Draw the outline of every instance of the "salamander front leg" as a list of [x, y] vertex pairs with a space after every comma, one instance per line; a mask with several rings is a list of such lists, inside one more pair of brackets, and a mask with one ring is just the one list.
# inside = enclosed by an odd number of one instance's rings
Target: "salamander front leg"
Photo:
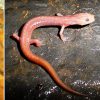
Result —
[[[62, 25], [64, 26], [61, 26], [61, 29], [59, 33], [61, 40], [64, 42], [68, 41], [68, 37], [65, 37], [63, 31], [64, 33], [64, 30], [66, 26]], [[62, 16], [60, 17], [64, 16], [60, 13], [55, 14], [58, 16]]]
[[58, 16], [64, 16], [60, 13], [55, 14]]
[[63, 32], [64, 32], [65, 27], [64, 24], [61, 28], [60, 32], [59, 33], [60, 37], [63, 42], [66, 42], [67, 41], [67, 37], [65, 37]]

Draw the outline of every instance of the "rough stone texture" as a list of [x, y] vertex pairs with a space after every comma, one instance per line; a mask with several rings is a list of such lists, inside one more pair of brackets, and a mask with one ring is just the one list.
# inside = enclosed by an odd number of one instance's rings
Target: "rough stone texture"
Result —
[[[6, 39], [5, 48], [6, 48], [5, 53], [5, 58], [6, 78], [5, 76], [6, 82], [6, 100], [14, 99], [15, 100], [57, 100], [93, 100], [99, 100], [100, 98], [100, 0], [6, 0], [5, 15], [6, 20], [5, 29], [6, 27], [5, 34], [5, 41]], [[90, 25], [82, 27], [77, 26], [66, 28], [64, 31], [65, 35], [69, 37], [70, 41], [65, 43], [65, 44], [61, 41], [57, 35], [60, 28], [58, 27], [44, 27], [36, 29], [33, 33], [35, 39], [37, 37], [41, 39], [45, 45], [39, 48], [37, 48], [33, 46], [31, 46], [31, 50], [36, 54], [41, 56], [51, 63], [51, 64], [65, 84], [67, 84], [75, 90], [89, 95], [89, 97], [80, 97], [64, 91], [54, 83], [48, 74], [42, 68], [37, 65], [33, 64], [26, 60], [22, 54], [18, 43], [17, 43], [9, 37], [13, 32], [17, 31], [19, 32], [20, 31], [22, 26], [30, 19], [37, 16], [56, 15], [54, 14], [59, 12], [65, 15], [81, 12], [87, 12], [91, 13], [95, 15], [96, 21]]]

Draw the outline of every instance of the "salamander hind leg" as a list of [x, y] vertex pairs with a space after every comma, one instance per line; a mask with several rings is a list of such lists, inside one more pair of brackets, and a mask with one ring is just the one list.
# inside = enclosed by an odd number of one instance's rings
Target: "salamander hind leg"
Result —
[[[42, 46], [43, 45], [42, 41], [41, 41], [38, 39], [31, 39], [30, 42], [30, 44], [34, 44], [38, 47]], [[10, 36], [15, 39], [19, 42], [20, 41], [20, 37], [15, 33], [14, 33]]]
[[13, 33], [11, 36], [11, 38], [13, 38], [17, 40], [18, 42], [19, 40], [19, 35], [18, 37], [17, 33]]
[[43, 45], [42, 41], [41, 41], [38, 39], [31, 39], [30, 42], [30, 44], [34, 44], [38, 47], [41, 47]]

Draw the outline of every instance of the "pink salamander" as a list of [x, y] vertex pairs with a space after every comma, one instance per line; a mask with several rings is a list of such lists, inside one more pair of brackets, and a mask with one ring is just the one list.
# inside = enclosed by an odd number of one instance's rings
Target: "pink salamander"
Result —
[[31, 39], [32, 34], [33, 30], [39, 27], [44, 26], [61, 26], [60, 37], [63, 41], [64, 43], [66, 40], [66, 36], [65, 38], [63, 32], [65, 27], [72, 25], [84, 25], [92, 23], [95, 20], [94, 15], [86, 13], [79, 13], [79, 14], [64, 16], [63, 16], [59, 14], [59, 16], [42, 16], [34, 18], [28, 21], [24, 26], [21, 33], [20, 37], [15, 33], [11, 36], [14, 38], [19, 41], [20, 45], [20, 47], [23, 53], [27, 58], [28, 59], [32, 62], [37, 64], [44, 68], [50, 75], [55, 82], [61, 87], [65, 90], [75, 94], [80, 95], [87, 96], [84, 94], [82, 94], [74, 90], [73, 90], [62, 82], [59, 78], [52, 66], [47, 61], [40, 57], [32, 53], [30, 49], [30, 44], [36, 44], [37, 47], [38, 45], [38, 47], [42, 45], [41, 41], [38, 40], [40, 39]]

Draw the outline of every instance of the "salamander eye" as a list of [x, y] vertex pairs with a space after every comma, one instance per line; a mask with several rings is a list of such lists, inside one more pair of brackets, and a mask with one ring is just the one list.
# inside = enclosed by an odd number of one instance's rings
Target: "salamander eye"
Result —
[[86, 18], [86, 21], [89, 21], [89, 18]]

